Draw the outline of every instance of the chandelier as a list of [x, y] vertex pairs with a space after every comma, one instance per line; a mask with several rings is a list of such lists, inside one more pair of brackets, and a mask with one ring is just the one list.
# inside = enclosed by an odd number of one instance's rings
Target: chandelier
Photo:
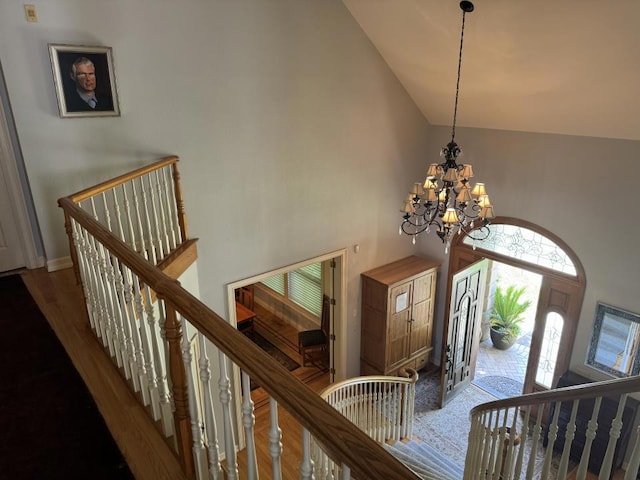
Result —
[[398, 233], [412, 236], [414, 245], [418, 234], [434, 230], [445, 245], [445, 253], [448, 253], [451, 242], [455, 234], [465, 234], [474, 240], [485, 240], [490, 232], [488, 227], [491, 218], [495, 217], [484, 183], [471, 184], [470, 180], [474, 175], [472, 165], [457, 163], [458, 158], [462, 156], [462, 151], [455, 141], [455, 134], [465, 22], [465, 15], [475, 9], [471, 1], [463, 1], [459, 4], [462, 11], [462, 22], [453, 120], [451, 140], [441, 151], [442, 164], [433, 163], [428, 167], [425, 183], [415, 183], [408, 195], [401, 210], [404, 216]]

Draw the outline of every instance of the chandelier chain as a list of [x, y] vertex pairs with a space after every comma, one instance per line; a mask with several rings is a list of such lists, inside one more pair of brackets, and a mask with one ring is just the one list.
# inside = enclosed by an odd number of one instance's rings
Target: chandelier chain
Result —
[[464, 33], [466, 13], [467, 13], [463, 8], [462, 23], [460, 41], [459, 54], [457, 74], [456, 89], [455, 96], [454, 111], [452, 127], [452, 143], [455, 139], [455, 134], [457, 114], [458, 103], [459, 93], [459, 89], [461, 74], [461, 68], [463, 49]]
[[446, 255], [454, 237], [462, 234], [474, 240], [485, 240], [491, 232], [488, 226], [495, 216], [493, 206], [490, 202], [484, 183], [471, 184], [470, 180], [474, 175], [472, 164], [457, 163], [458, 157], [462, 154], [462, 150], [455, 142], [455, 133], [457, 118], [466, 14], [474, 10], [473, 2], [466, 0], [462, 0], [459, 5], [463, 12], [461, 29], [451, 141], [439, 152], [443, 163], [431, 163], [427, 170], [426, 181], [422, 182], [415, 182], [409, 192], [400, 211], [404, 214], [398, 233], [411, 236], [414, 245], [419, 234], [432, 232], [432, 228], [445, 245]]

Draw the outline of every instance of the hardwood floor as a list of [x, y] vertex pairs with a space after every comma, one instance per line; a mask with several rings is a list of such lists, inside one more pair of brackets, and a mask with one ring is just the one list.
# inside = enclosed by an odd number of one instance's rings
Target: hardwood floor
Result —
[[[176, 480], [185, 479], [179, 462], [172, 451], [158, 433], [156, 427], [134, 395], [122, 380], [121, 375], [92, 333], [87, 318], [81, 289], [77, 285], [71, 268], [50, 273], [43, 269], [22, 272], [24, 282], [71, 358], [76, 368], [84, 380], [132, 472], [138, 480]], [[299, 478], [301, 428], [297, 421], [283, 409], [279, 408], [279, 426], [282, 431], [283, 453], [281, 460], [283, 479]], [[255, 430], [259, 469], [266, 478], [271, 470], [271, 460], [269, 449], [270, 410], [268, 397], [262, 389], [256, 389], [251, 396], [256, 404], [255, 415], [256, 419]], [[260, 333], [301, 364], [297, 348], [297, 332], [266, 317], [267, 321], [259, 321], [256, 327]], [[328, 373], [312, 367], [301, 367], [292, 372], [316, 392], [328, 385]], [[238, 454], [239, 464], [246, 473], [246, 456], [244, 450]]]
[[[135, 396], [122, 380], [120, 374], [95, 338], [89, 327], [81, 289], [77, 286], [71, 268], [50, 273], [42, 269], [21, 272], [28, 289], [54, 330], [89, 389], [115, 440], [127, 461], [132, 472], [138, 480], [186, 480], [179, 463], [172, 451], [157, 433], [157, 429]], [[301, 426], [288, 412], [278, 408], [279, 424], [282, 433], [283, 451], [281, 459], [283, 479], [299, 479], [299, 465], [301, 458]], [[255, 432], [259, 470], [264, 478], [269, 478], [272, 466], [269, 449], [270, 411], [268, 397], [260, 388], [252, 392], [252, 397], [257, 406], [255, 410]], [[260, 333], [301, 364], [297, 348], [297, 332], [287, 325], [266, 315], [262, 315], [256, 327]], [[328, 385], [328, 374], [312, 367], [302, 367], [292, 372], [316, 392]], [[242, 472], [246, 472], [246, 451], [241, 451], [237, 457]], [[617, 471], [613, 478], [621, 480], [624, 472]], [[587, 478], [596, 478], [590, 474]]]
[[75, 278], [71, 268], [47, 274], [43, 268], [23, 273], [23, 279], [32, 296], [49, 322], [90, 391], [107, 425], [134, 475], [138, 480], [171, 479], [186, 479], [178, 461], [172, 451], [157, 433], [155, 426], [133, 394], [121, 379], [119, 372], [94, 336], [89, 326], [81, 290], [75, 283]]

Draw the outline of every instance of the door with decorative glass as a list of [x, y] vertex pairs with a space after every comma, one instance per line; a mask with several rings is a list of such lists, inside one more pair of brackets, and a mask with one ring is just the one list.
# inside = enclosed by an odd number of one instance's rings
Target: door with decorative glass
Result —
[[[462, 235], [453, 243], [449, 268], [449, 299], [453, 296], [456, 276], [460, 270], [482, 259], [493, 260], [542, 275], [542, 279], [524, 384], [524, 393], [546, 390], [555, 386], [559, 377], [569, 368], [571, 354], [584, 295], [586, 281], [583, 267], [575, 253], [560, 239], [550, 232], [538, 226], [519, 219], [499, 217], [490, 224], [491, 233], [485, 241], [475, 241]], [[442, 363], [444, 372], [446, 369], [449, 325], [444, 326]], [[451, 314], [447, 310], [445, 318], [450, 318]]]
[[450, 286], [450, 301], [448, 319], [445, 329], [444, 361], [441, 373], [440, 405], [443, 406], [451, 400], [461, 391], [472, 382], [480, 337], [479, 331], [480, 327], [488, 265], [488, 260], [480, 260], [453, 275]]

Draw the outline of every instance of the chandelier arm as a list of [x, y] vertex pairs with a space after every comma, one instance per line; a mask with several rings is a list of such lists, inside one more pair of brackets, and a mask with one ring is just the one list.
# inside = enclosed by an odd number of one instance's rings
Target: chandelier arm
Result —
[[488, 238], [491, 232], [489, 228], [487, 220], [483, 220], [482, 226], [469, 230], [465, 229], [461, 229], [465, 235], [473, 240], [478, 241], [482, 241]]

